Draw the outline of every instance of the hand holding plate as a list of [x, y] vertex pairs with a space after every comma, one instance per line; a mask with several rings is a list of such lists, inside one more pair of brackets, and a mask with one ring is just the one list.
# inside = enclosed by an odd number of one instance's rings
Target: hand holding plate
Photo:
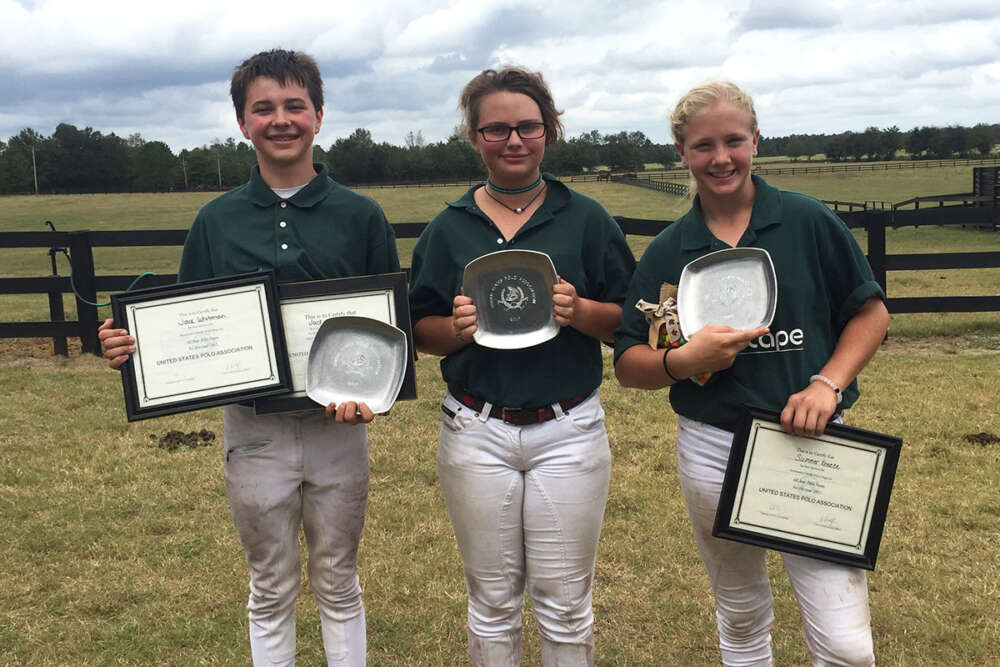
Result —
[[553, 286], [553, 317], [556, 323], [562, 327], [573, 324], [578, 297], [575, 287], [570, 283], [558, 277], [556, 282]]
[[739, 330], [723, 325], [710, 324], [703, 327], [671, 356], [672, 367], [677, 375], [683, 368], [683, 374], [677, 377], [689, 377], [698, 373], [721, 371], [731, 367], [737, 356], [753, 339], [765, 334], [770, 330], [766, 327]]
[[365, 402], [345, 401], [338, 404], [332, 402], [325, 407], [326, 416], [334, 418], [337, 423], [355, 424], [370, 423], [374, 418], [374, 414]]
[[464, 343], [471, 341], [477, 329], [477, 322], [476, 307], [471, 298], [460, 294], [454, 297], [453, 304], [453, 326], [455, 337]]
[[109, 318], [98, 328], [98, 337], [101, 343], [102, 351], [102, 356], [108, 360], [109, 367], [116, 370], [124, 363], [135, 350], [135, 343], [134, 338], [130, 336], [128, 331], [124, 329], [112, 329], [113, 321]]

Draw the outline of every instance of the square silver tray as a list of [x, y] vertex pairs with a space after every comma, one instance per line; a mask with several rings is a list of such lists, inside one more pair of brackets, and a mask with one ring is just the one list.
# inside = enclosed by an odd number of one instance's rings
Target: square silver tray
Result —
[[307, 396], [321, 405], [350, 401], [365, 402], [374, 413], [387, 412], [394, 403], [403, 383], [406, 367], [407, 344], [404, 332], [393, 325], [368, 317], [343, 316], [326, 319], [318, 330], [310, 348], [307, 370]]
[[771, 325], [775, 313], [777, 300], [777, 283], [773, 263], [769, 253], [761, 248], [741, 247], [721, 250], [707, 254], [687, 264], [682, 271], [678, 286], [677, 301], [679, 322], [683, 336], [688, 339], [706, 324], [727, 325], [739, 330]]
[[486, 254], [468, 263], [464, 271], [462, 292], [472, 299], [477, 309], [477, 329], [473, 339], [482, 346], [501, 349], [520, 349], [540, 344], [556, 336], [560, 330], [552, 315], [552, 292], [556, 279], [556, 272], [552, 260], [546, 253], [527, 250], [505, 250]]

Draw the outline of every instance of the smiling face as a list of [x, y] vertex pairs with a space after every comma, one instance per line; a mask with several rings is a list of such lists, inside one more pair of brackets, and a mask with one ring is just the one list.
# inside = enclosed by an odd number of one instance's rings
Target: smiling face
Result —
[[242, 116], [238, 120], [243, 135], [253, 143], [264, 180], [273, 187], [291, 187], [309, 182], [315, 173], [312, 164], [312, 145], [314, 136], [320, 129], [322, 118], [322, 110], [316, 110], [305, 87], [293, 81], [283, 84], [271, 77], [257, 77], [247, 87], [246, 101]]
[[681, 155], [683, 164], [689, 168], [698, 186], [698, 192], [701, 197], [722, 197], [746, 194], [748, 188], [752, 188], [750, 173], [753, 158], [757, 153], [759, 130], [754, 130], [750, 115], [747, 111], [727, 102], [720, 100], [712, 104], [689, 120], [684, 127], [684, 142], [675, 144]]
[[512, 131], [506, 141], [486, 142], [477, 128], [495, 125], [515, 126], [526, 123], [544, 123], [538, 104], [528, 95], [506, 91], [489, 93], [480, 100], [476, 120], [476, 127], [470, 127], [468, 136], [474, 148], [480, 155], [489, 173], [491, 182], [503, 188], [518, 188], [532, 183], [538, 178], [540, 164], [544, 155], [546, 138], [522, 139], [516, 131]]

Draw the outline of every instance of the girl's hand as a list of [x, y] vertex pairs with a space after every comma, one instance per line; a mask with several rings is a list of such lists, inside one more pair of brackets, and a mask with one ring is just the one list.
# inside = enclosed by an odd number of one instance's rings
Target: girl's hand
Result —
[[732, 366], [737, 356], [753, 339], [765, 334], [770, 330], [765, 327], [743, 330], [738, 330], [728, 326], [708, 324], [701, 329], [671, 355], [671, 370], [676, 377], [690, 377], [696, 374], [725, 370]]
[[573, 324], [576, 308], [578, 301], [578, 296], [574, 286], [570, 283], [565, 281], [560, 277], [557, 282], [553, 287], [553, 316], [555, 321], [559, 326], [564, 327]]
[[477, 313], [476, 308], [471, 298], [463, 295], [456, 295], [453, 301], [453, 329], [455, 338], [463, 343], [472, 342], [474, 333], [477, 331]]
[[837, 408], [836, 394], [832, 388], [821, 382], [813, 382], [801, 391], [791, 395], [780, 415], [780, 422], [786, 432], [797, 436], [808, 435], [818, 436], [822, 434], [830, 418], [835, 412]]

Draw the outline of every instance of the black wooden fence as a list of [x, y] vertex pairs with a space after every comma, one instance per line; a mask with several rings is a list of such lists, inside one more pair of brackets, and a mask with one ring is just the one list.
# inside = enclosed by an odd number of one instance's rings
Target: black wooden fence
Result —
[[[100, 322], [95, 303], [98, 294], [126, 290], [137, 277], [130, 275], [96, 275], [92, 248], [100, 247], [182, 246], [188, 230], [137, 230], [133, 231], [0, 232], [0, 248], [47, 248], [52, 258], [53, 275], [39, 277], [0, 277], [0, 294], [48, 294], [51, 320], [35, 322], [0, 322], [0, 338], [52, 338], [56, 354], [67, 354], [66, 337], [80, 337], [83, 352], [100, 354], [97, 329]], [[867, 229], [867, 256], [878, 282], [885, 289], [887, 271], [991, 268], [1000, 268], [1000, 252], [927, 253], [923, 254], [886, 254], [886, 228], [899, 226], [952, 225], [1000, 228], [1000, 207], [973, 206], [938, 206], [913, 210], [885, 208], [836, 212], [849, 227]], [[1000, 296], [940, 296], [894, 298], [889, 294], [886, 305], [891, 313], [962, 312], [1000, 312]], [[625, 235], [653, 236], [673, 221], [635, 219], [615, 216]], [[417, 238], [427, 222], [394, 223], [396, 238]], [[77, 320], [65, 320], [62, 294], [76, 293]], [[64, 252], [70, 257], [71, 276], [58, 276], [55, 256]], [[176, 275], [158, 275], [142, 279], [141, 287], [172, 284]]]

